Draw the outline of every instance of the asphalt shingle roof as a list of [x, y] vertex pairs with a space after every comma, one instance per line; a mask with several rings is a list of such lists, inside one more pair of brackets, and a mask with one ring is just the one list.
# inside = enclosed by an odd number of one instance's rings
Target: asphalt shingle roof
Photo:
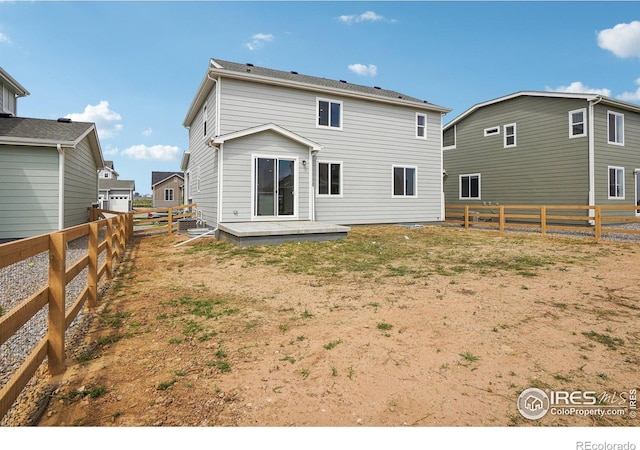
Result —
[[89, 130], [95, 124], [84, 122], [61, 122], [56, 120], [14, 117], [0, 117], [0, 136], [29, 139], [66, 142], [74, 142]]
[[183, 178], [184, 178], [184, 176], [183, 172], [171, 172], [153, 171], [152, 174], [152, 186], [174, 175], [177, 175]]

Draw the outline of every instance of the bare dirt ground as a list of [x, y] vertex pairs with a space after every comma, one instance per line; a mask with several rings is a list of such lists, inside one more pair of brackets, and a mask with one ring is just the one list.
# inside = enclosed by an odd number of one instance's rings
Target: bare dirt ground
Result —
[[[356, 227], [344, 241], [240, 249], [214, 240], [174, 248], [185, 236], [155, 236], [136, 239], [100, 304], [84, 344], [70, 356], [66, 373], [54, 380], [56, 389], [40, 421], [40, 426], [297, 426], [638, 426], [638, 420], [629, 416], [628, 391], [638, 388], [640, 355], [640, 244], [592, 241], [584, 238], [558, 238], [427, 226], [418, 230], [399, 227]], [[545, 390], [588, 391], [611, 394], [600, 403], [623, 406], [624, 416], [547, 415], [539, 420], [524, 419], [515, 405], [520, 392], [531, 386]]]

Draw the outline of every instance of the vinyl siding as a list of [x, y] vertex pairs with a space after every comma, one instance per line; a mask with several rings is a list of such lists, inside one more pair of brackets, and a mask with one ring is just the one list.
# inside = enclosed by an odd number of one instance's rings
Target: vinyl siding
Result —
[[24, 238], [51, 232], [58, 229], [58, 154], [56, 150], [22, 146], [4, 146], [0, 147], [0, 239]]
[[[584, 100], [523, 96], [480, 108], [456, 124], [456, 148], [443, 150], [444, 165], [447, 175], [444, 182], [445, 201], [446, 205], [465, 204], [519, 204], [542, 205], [562, 204], [581, 205], [588, 204], [589, 193], [588, 164], [588, 137], [569, 138], [569, 111], [587, 107]], [[481, 173], [481, 200], [459, 199], [459, 175]], [[504, 148], [504, 125], [516, 123], [516, 147]], [[485, 137], [483, 129], [500, 126], [500, 134]]]
[[297, 188], [296, 193], [298, 209], [296, 218], [300, 220], [309, 220], [309, 163], [306, 168], [302, 166], [302, 160], [309, 160], [309, 149], [289, 139], [271, 131], [267, 131], [226, 142], [223, 149], [224, 172], [223, 187], [222, 222], [240, 222], [252, 220], [253, 205], [252, 198], [252, 187], [253, 155], [278, 158], [297, 158], [296, 174], [297, 178]]
[[[159, 184], [154, 187], [153, 201], [153, 205], [155, 208], [170, 207], [178, 206], [182, 204], [182, 198], [183, 192], [181, 187], [183, 186], [184, 182], [180, 177], [172, 176], [167, 180]], [[165, 201], [165, 189], [173, 189], [174, 201]]]
[[86, 137], [75, 149], [65, 149], [65, 169], [64, 206], [65, 210], [64, 227], [69, 227], [88, 222], [88, 210], [98, 199], [98, 181], [97, 174], [98, 168]]
[[[318, 160], [343, 161], [343, 197], [316, 197], [316, 220], [344, 224], [411, 222], [440, 220], [441, 210], [441, 113], [427, 112], [427, 139], [415, 139], [416, 112], [423, 112], [415, 108], [383, 104], [375, 102], [283, 87], [267, 86], [244, 81], [224, 79], [222, 83], [220, 130], [223, 134], [272, 122], [321, 145], [322, 149], [317, 156]], [[413, 198], [392, 198], [392, 168], [394, 164], [418, 167], [418, 195]], [[343, 129], [339, 130], [316, 127], [316, 98], [342, 101]]]

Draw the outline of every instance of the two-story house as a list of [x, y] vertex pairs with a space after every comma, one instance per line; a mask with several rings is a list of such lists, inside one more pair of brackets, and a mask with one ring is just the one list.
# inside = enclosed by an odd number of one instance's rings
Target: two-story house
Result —
[[640, 106], [595, 94], [583, 94], [523, 91], [475, 105], [454, 119], [443, 128], [444, 189], [446, 205], [476, 204], [493, 205], [640, 205]]
[[184, 174], [180, 172], [153, 171], [151, 176], [152, 202], [153, 208], [162, 208], [179, 206], [183, 204]]
[[105, 161], [105, 166], [99, 173], [99, 205], [101, 209], [119, 212], [128, 212], [133, 210], [133, 202], [135, 187], [135, 180], [118, 180], [119, 174], [115, 169], [113, 161]]
[[185, 201], [197, 203], [199, 217], [212, 228], [224, 223], [272, 221], [321, 221], [336, 224], [409, 223], [443, 220], [441, 137], [442, 117], [449, 109], [390, 90], [300, 74], [294, 71], [284, 71], [212, 59], [187, 113], [184, 124], [189, 130], [189, 150], [183, 155], [182, 168], [185, 173]]

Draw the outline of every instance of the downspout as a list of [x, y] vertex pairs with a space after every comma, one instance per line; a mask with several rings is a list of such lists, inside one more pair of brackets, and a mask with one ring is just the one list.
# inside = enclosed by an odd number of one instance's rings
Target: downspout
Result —
[[316, 221], [315, 190], [315, 171], [314, 173], [315, 163], [314, 158], [318, 151], [315, 151], [311, 148], [309, 148], [309, 176], [309, 221]]
[[[589, 102], [589, 108], [588, 113], [589, 117], [588, 126], [588, 154], [589, 190], [588, 194], [589, 206], [595, 206], [595, 131], [594, 106], [601, 102], [603, 97], [597, 96], [595, 101], [591, 100]], [[589, 215], [593, 216], [595, 213], [594, 209], [589, 209]], [[589, 221], [593, 224], [595, 221]]]
[[61, 144], [56, 145], [59, 156], [59, 163], [58, 186], [59, 191], [58, 202], [58, 230], [64, 229], [64, 195], [65, 173], [64, 167], [65, 163], [65, 156]]

